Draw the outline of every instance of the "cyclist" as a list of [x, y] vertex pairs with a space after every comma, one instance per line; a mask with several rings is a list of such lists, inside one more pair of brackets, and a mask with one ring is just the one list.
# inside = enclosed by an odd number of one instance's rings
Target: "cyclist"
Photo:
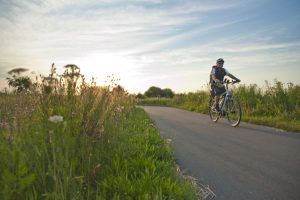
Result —
[[225, 76], [228, 76], [238, 82], [240, 82], [240, 79], [237, 78], [231, 74], [224, 68], [223, 67], [224, 63], [224, 59], [220, 58], [216, 60], [216, 65], [212, 66], [212, 69], [210, 75], [211, 93], [211, 94], [215, 99], [216, 105], [216, 109], [218, 112], [220, 111], [219, 104], [220, 95], [226, 91], [225, 88], [225, 87], [222, 83]]

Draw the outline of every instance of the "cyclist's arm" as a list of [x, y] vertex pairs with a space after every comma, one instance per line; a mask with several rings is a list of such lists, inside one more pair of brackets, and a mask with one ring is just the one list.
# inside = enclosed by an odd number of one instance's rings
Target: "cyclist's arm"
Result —
[[211, 76], [213, 81], [216, 82], [220, 82], [216, 77], [215, 73], [215, 69], [213, 68], [212, 67]]
[[229, 73], [226, 75], [229, 76], [231, 78], [237, 80], [235, 81], [239, 81], [241, 80], [237, 78], [233, 75]]
[[219, 81], [213, 73], [212, 75], [212, 80], [216, 82], [220, 82]]

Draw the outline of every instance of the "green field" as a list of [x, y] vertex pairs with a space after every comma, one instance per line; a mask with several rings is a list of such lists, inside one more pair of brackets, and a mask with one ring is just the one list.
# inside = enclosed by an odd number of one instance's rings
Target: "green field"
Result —
[[[243, 111], [242, 121], [263, 125], [266, 125], [290, 131], [300, 132], [300, 85], [295, 85], [291, 83], [287, 84], [284, 84], [276, 80], [273, 84], [266, 83], [266, 86], [262, 88], [255, 85], [243, 85], [233, 88], [234, 95], [239, 99]], [[139, 99], [139, 105], [166, 106], [175, 107], [192, 111], [208, 114], [208, 109], [209, 93], [206, 91], [202, 91], [194, 93], [177, 94], [172, 98], [153, 98]]]

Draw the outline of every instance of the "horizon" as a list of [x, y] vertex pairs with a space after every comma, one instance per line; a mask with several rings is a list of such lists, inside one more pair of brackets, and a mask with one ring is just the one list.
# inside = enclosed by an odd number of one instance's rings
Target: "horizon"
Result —
[[131, 93], [143, 93], [150, 87], [170, 88], [177, 93], [201, 90], [208, 83], [211, 67], [219, 57], [225, 59], [225, 68], [231, 73], [242, 80], [242, 84], [256, 84], [262, 87], [266, 80], [271, 83], [276, 79], [281, 82], [299, 84], [300, 69], [296, 66], [300, 61], [300, 15], [298, 11], [300, 7], [300, 2], [295, 0], [283, 1], [262, 0], [244, 1], [231, 0], [227, 1], [181, 1], [145, 0], [141, 1], [131, 0], [92, 1], [86, 2], [81, 0], [25, 1], [0, 1], [0, 36], [1, 40], [0, 57], [0, 88], [5, 88], [7, 72], [14, 68], [23, 67], [42, 75], [47, 75], [54, 61], [60, 74], [64, 65], [74, 64], [81, 68], [81, 72], [90, 80], [94, 76], [99, 85], [104, 85], [106, 77], [113, 74], [116, 78], [120, 78], [119, 84]]

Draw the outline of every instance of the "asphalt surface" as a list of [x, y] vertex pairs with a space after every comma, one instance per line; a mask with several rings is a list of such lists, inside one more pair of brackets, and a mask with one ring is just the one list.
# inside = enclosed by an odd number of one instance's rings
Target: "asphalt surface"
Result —
[[281, 131], [273, 128], [242, 123], [236, 128], [230, 126], [226, 119], [222, 119], [217, 123], [211, 122], [208, 115], [201, 114], [173, 108], [161, 107], [146, 107], [144, 108], [156, 122], [156, 126], [160, 129], [162, 135], [166, 138], [171, 139], [179, 166], [189, 174], [197, 179], [204, 185], [208, 185], [215, 194], [214, 200], [278, 200], [300, 200], [300, 133], [293, 133]]

